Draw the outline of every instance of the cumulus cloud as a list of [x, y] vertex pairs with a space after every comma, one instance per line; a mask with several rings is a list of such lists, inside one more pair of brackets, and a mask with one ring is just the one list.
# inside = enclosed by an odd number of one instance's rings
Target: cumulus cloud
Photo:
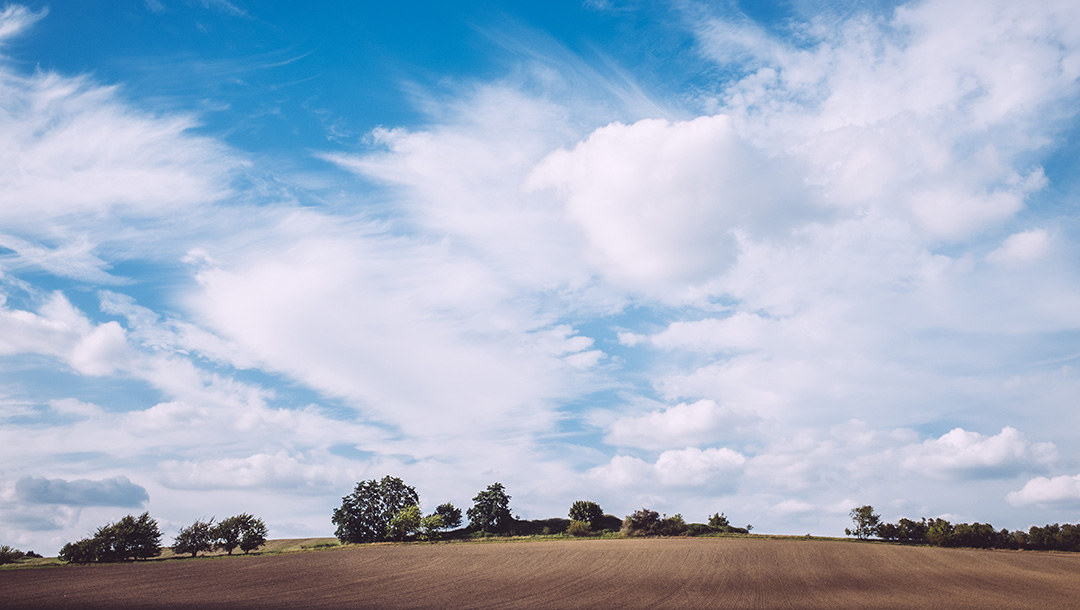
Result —
[[586, 476], [602, 486], [616, 488], [633, 488], [637, 492], [654, 488], [702, 487], [713, 490], [731, 490], [737, 485], [746, 457], [737, 451], [724, 447], [701, 449], [697, 448], [663, 451], [653, 463], [630, 456], [615, 456], [608, 463], [589, 470]]
[[552, 153], [533, 170], [526, 184], [531, 189], [553, 188], [565, 203], [566, 213], [587, 237], [586, 255], [612, 281], [634, 288], [667, 287], [698, 283], [726, 269], [738, 254], [735, 231], [774, 231], [793, 225], [811, 194], [799, 187], [796, 173], [768, 158], [736, 134], [730, 117], [720, 115], [682, 122], [648, 119], [629, 125], [615, 123], [596, 130], [574, 148]]
[[116, 322], [94, 324], [61, 293], [55, 291], [40, 307], [37, 313], [0, 306], [0, 354], [12, 354], [29, 353], [58, 357], [82, 375], [104, 376], [122, 370], [130, 363], [132, 353], [123, 328]]
[[920, 445], [909, 448], [903, 462], [903, 467], [921, 472], [927, 476], [956, 479], [983, 478], [1006, 478], [1027, 470], [1045, 468], [1057, 458], [1057, 448], [1051, 443], [1031, 443], [1016, 428], [1006, 427], [998, 434], [991, 437], [957, 428], [936, 439], [926, 441]]
[[1042, 258], [1050, 251], [1052, 243], [1051, 235], [1044, 229], [1033, 229], [1033, 230], [1015, 233], [1006, 238], [1000, 247], [987, 254], [987, 260], [992, 263], [1007, 266], [1020, 266], [1029, 264]]
[[100, 480], [79, 479], [70, 481], [63, 479], [50, 479], [35, 477], [26, 477], [17, 481], [15, 487], [16, 499], [29, 504], [59, 504], [78, 507], [93, 506], [141, 507], [150, 500], [146, 488], [134, 483], [125, 476], [116, 476], [111, 478]]
[[632, 447], [657, 450], [675, 446], [709, 445], [724, 440], [746, 439], [757, 422], [753, 414], [718, 405], [715, 401], [704, 399], [693, 403], [682, 403], [640, 415], [628, 415], [619, 417], [610, 423], [604, 439], [606, 443], [619, 447]]
[[1080, 505], [1080, 475], [1073, 476], [1063, 475], [1050, 478], [1044, 477], [1036, 477], [1026, 482], [1022, 489], [1007, 494], [1006, 499], [1008, 503], [1014, 506], [1045, 505], [1064, 505], [1069, 506]]

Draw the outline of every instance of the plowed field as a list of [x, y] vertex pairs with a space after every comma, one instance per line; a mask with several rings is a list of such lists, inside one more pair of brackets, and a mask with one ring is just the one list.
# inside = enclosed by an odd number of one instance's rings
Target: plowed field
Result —
[[0, 571], [0, 607], [38, 608], [546, 608], [1080, 608], [1080, 554], [961, 550], [827, 541], [720, 539], [629, 539], [461, 544], [365, 546], [279, 555], [158, 561], [129, 564]]

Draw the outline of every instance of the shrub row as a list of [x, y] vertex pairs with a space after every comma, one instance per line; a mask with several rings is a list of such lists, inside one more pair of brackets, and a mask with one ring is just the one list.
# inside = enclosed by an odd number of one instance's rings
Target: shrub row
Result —
[[1021, 531], [997, 530], [988, 523], [963, 523], [953, 524], [944, 519], [923, 519], [916, 521], [904, 518], [895, 523], [883, 523], [877, 526], [877, 536], [885, 540], [929, 544], [946, 547], [1052, 550], [1080, 552], [1080, 524], [1048, 525], [1042, 527], [1032, 526], [1027, 532]]
[[[162, 553], [161, 536], [156, 519], [151, 518], [147, 511], [137, 518], [129, 515], [114, 523], [99, 527], [92, 537], [66, 544], [59, 552], [59, 559], [71, 563], [104, 563], [153, 558]], [[178, 532], [173, 550], [179, 554], [191, 553], [194, 557], [199, 551], [208, 551], [216, 547], [231, 553], [237, 546], [246, 553], [266, 543], [267, 528], [261, 520], [247, 513], [224, 520], [215, 526], [212, 519], [208, 522], [198, 521]]]

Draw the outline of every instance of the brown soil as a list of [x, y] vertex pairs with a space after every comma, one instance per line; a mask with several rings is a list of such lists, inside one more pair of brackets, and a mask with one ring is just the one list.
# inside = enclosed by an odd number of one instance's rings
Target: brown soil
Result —
[[463, 544], [359, 546], [316, 552], [0, 571], [0, 607], [47, 608], [570, 608], [1080, 608], [1080, 554], [963, 550], [813, 540], [721, 539], [629, 539]]

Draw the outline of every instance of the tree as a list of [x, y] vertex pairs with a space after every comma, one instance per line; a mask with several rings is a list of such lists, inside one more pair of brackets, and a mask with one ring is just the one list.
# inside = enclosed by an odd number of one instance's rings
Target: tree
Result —
[[[446, 527], [446, 523], [442, 515], [436, 513], [422, 518], [419, 525], [418, 538], [423, 541], [429, 541], [438, 539], [441, 530]], [[459, 525], [460, 523], [460, 511], [458, 511]]]
[[486, 490], [480, 492], [473, 498], [474, 506], [466, 511], [472, 528], [486, 533], [494, 532], [510, 524], [513, 520], [509, 507], [509, 501], [511, 497], [506, 494], [504, 486], [497, 482], [488, 486]]
[[196, 557], [199, 552], [209, 552], [214, 548], [215, 534], [214, 520], [205, 521], [197, 520], [191, 525], [180, 529], [175, 537], [172, 549], [174, 553], [181, 554], [191, 553], [191, 557]]
[[599, 504], [589, 501], [580, 500], [574, 502], [569, 511], [569, 518], [573, 521], [578, 521], [587, 522], [591, 530], [596, 530], [600, 529], [600, 523], [604, 515], [603, 511]]
[[462, 523], [462, 511], [454, 506], [453, 504], [448, 502], [440, 505], [436, 508], [434, 514], [441, 517], [444, 523], [443, 528], [454, 528], [459, 527]]
[[372, 480], [358, 483], [351, 494], [343, 497], [341, 507], [334, 510], [332, 521], [337, 527], [335, 534], [341, 543], [360, 543], [384, 540], [391, 520], [398, 512], [410, 506], [419, 504], [419, 498], [414, 488], [407, 485], [399, 478], [387, 476], [380, 481]]
[[70, 563], [91, 563], [99, 560], [99, 543], [93, 538], [88, 538], [82, 540], [66, 543], [61, 549], [58, 555], [60, 560]]
[[391, 519], [387, 527], [386, 538], [392, 540], [403, 541], [415, 535], [420, 528], [422, 516], [418, 505], [411, 505], [397, 512]]
[[68, 562], [79, 563], [124, 561], [130, 559], [145, 559], [159, 555], [161, 551], [160, 540], [161, 536], [156, 520], [152, 519], [147, 511], [137, 518], [127, 515], [115, 523], [99, 527], [92, 538], [68, 543], [61, 549], [60, 558]]
[[861, 507], [853, 508], [849, 514], [855, 525], [855, 529], [845, 529], [845, 534], [850, 536], [853, 535], [860, 539], [865, 539], [875, 535], [880, 521], [880, 515], [874, 513], [873, 507], [869, 505], [865, 505]]
[[7, 545], [2, 545], [0, 548], [0, 565], [8, 563], [13, 563], [26, 556], [23, 552]]
[[267, 540], [268, 529], [264, 522], [260, 519], [250, 515], [243, 514], [239, 516], [244, 520], [242, 528], [242, 534], [240, 542], [240, 549], [246, 554], [253, 550], [257, 549], [265, 544]]
[[213, 528], [212, 537], [215, 541], [215, 546], [226, 551], [230, 555], [235, 548], [240, 547], [245, 554], [265, 544], [266, 540], [267, 529], [262, 520], [246, 513], [222, 520]]
[[242, 535], [242, 524], [239, 516], [235, 516], [224, 519], [216, 525], [211, 533], [217, 548], [225, 550], [229, 556], [239, 545]]

